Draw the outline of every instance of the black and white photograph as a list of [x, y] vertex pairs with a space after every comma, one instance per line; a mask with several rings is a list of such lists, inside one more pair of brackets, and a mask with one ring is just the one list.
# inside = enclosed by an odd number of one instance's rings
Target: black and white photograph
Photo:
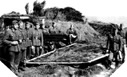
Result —
[[127, 5], [126, 0], [1, 0], [0, 3], [0, 62], [0, 77], [121, 77], [126, 77], [127, 75], [126, 70], [127, 72], [127, 61], [126, 63], [127, 57], [126, 58], [127, 50]]

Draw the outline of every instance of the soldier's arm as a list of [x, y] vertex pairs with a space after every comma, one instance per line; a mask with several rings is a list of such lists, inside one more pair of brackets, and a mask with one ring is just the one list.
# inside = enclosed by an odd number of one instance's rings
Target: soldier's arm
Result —
[[3, 42], [7, 44], [11, 44], [12, 41], [8, 40], [10, 35], [10, 31], [6, 31], [5, 34], [4, 39], [3, 37]]

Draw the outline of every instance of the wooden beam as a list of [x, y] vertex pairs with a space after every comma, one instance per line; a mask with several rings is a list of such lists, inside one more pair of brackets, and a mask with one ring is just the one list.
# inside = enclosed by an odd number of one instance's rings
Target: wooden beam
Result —
[[101, 56], [87, 62], [26, 62], [26, 64], [39, 64], [37, 65], [46, 64], [53, 64], [66, 65], [83, 65], [87, 64], [87, 65], [92, 63], [96, 61], [104, 58], [109, 56], [109, 54], [104, 54], [106, 55]]
[[104, 54], [106, 55], [103, 55], [92, 60], [91, 60], [87, 62], [92, 63], [93, 62], [101, 59], [109, 56], [109, 54]]
[[26, 64], [39, 64], [37, 65], [44, 64], [55, 64], [68, 65], [74, 65], [83, 64], [87, 64], [89, 62], [26, 62]]
[[39, 58], [44, 57], [53, 53], [60, 49], [64, 49], [63, 48], [71, 46], [77, 44], [75, 43], [68, 45], [64, 47], [60, 48], [56, 50], [56, 49], [47, 53], [43, 54], [32, 59], [25, 61], [28, 62], [33, 61]]
[[45, 54], [43, 54], [32, 59], [26, 61], [26, 63], [37, 59], [51, 54], [55, 52], [56, 52], [56, 48], [55, 50], [49, 52]]

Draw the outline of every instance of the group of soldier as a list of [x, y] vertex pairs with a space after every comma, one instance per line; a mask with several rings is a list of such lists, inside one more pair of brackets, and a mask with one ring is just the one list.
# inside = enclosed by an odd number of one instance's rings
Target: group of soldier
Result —
[[[18, 20], [13, 20], [11, 26], [6, 26], [5, 33], [3, 40], [4, 46], [4, 53], [6, 54], [6, 58], [9, 64], [8, 66], [13, 72], [17, 73], [21, 70], [24, 70], [25, 64], [26, 66], [25, 61], [30, 59], [34, 57], [36, 57], [44, 53], [45, 53], [44, 50], [44, 41], [43, 34], [46, 33], [55, 33], [57, 28], [55, 28], [54, 23], [52, 24], [51, 28], [47, 29], [46, 29], [44, 25], [42, 23], [42, 28], [40, 28], [41, 23], [37, 22], [33, 25], [32, 23], [25, 21], [27, 22], [25, 22], [21, 20], [17, 21]], [[69, 40], [70, 43], [77, 38], [77, 34], [75, 28], [74, 30], [73, 25], [71, 25], [69, 29], [67, 31], [67, 35], [70, 39]]]
[[[126, 34], [127, 34], [126, 32], [125, 34], [122, 29], [123, 24], [120, 24], [120, 26], [114, 26], [114, 28], [112, 28], [111, 33], [107, 34], [107, 48], [106, 52], [109, 53], [109, 60], [108, 65], [109, 63], [109, 68], [113, 68], [117, 67], [122, 63], [124, 63], [125, 58], [125, 54], [124, 45], [126, 44], [125, 41], [126, 43], [125, 39], [127, 39], [127, 38]], [[115, 67], [114, 65], [115, 63]]]
[[20, 20], [21, 21], [14, 20], [13, 22], [12, 20], [12, 25], [6, 28], [5, 34], [3, 40], [5, 47], [6, 54], [8, 55], [7, 58], [7, 59], [9, 63], [9, 67], [12, 71], [17, 72], [18, 72], [19, 68], [20, 70], [24, 70], [23, 68], [25, 64], [25, 62], [24, 64], [25, 60], [32, 58], [30, 57], [34, 57], [38, 56], [43, 53], [43, 34], [41, 29], [40, 31], [40, 24], [37, 22], [34, 27], [31, 27], [31, 23], [29, 22], [24, 22]]

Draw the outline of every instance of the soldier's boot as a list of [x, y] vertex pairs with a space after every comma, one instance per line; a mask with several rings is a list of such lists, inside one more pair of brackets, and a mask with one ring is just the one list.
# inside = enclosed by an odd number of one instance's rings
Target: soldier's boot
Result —
[[19, 72], [24, 71], [25, 71], [25, 67], [24, 62], [21, 62], [19, 67], [18, 70]]

